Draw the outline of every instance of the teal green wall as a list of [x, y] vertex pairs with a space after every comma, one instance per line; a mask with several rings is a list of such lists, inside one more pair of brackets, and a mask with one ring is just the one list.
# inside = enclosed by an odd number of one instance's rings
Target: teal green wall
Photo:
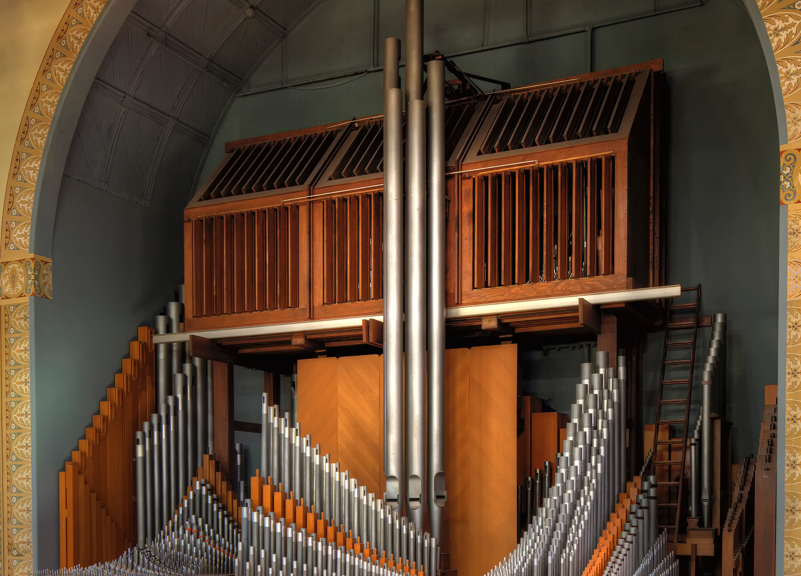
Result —
[[182, 279], [182, 228], [179, 222], [65, 177], [59, 197], [54, 235], [54, 300], [31, 299], [33, 454], [35, 507], [34, 531], [39, 569], [58, 568], [58, 508], [57, 475], [96, 414], [107, 387], [114, 385], [114, 374], [121, 372], [121, 359], [128, 356], [130, 340], [136, 339], [138, 325], [152, 325], [152, 319], [174, 295], [174, 290]]
[[[765, 59], [748, 13], [738, 0], [709, 0], [701, 7], [594, 29], [591, 46], [594, 71], [664, 57], [669, 89], [668, 174], [668, 282], [704, 285], [703, 313], [728, 312], [730, 321], [729, 414], [734, 421], [736, 456], [755, 451], [764, 385], [776, 382], [779, 209], [777, 196], [778, 148], [776, 117]], [[54, 301], [35, 300], [32, 308], [34, 481], [38, 569], [57, 566], [57, 473], [83, 433], [127, 351], [138, 325], [150, 322], [182, 277], [181, 223], [71, 180], [65, 180], [59, 197], [54, 244]], [[584, 32], [479, 52], [483, 47], [522, 42], [527, 32], [524, 0], [431, 0], [426, 9], [426, 51], [473, 52], [454, 58], [465, 70], [509, 81], [516, 86], [588, 72], [588, 34]], [[402, 1], [327, 0], [287, 35], [285, 47], [270, 54], [245, 89], [251, 90], [373, 67], [381, 61], [372, 39], [403, 34]], [[381, 74], [373, 71], [334, 88], [310, 89], [341, 82], [338, 78], [300, 89], [283, 89], [235, 99], [221, 120], [201, 173], [201, 183], [222, 156], [224, 142], [381, 112]], [[636, 15], [643, 1], [539, 0], [533, 3], [528, 34], [537, 36]], [[522, 379], [562, 403], [572, 375], [578, 377], [577, 354], [521, 349], [520, 370]], [[647, 375], [644, 396], [646, 411], [654, 403], [662, 336], [655, 333], [646, 346]], [[659, 0], [661, 10], [690, 3], [683, 0]]]

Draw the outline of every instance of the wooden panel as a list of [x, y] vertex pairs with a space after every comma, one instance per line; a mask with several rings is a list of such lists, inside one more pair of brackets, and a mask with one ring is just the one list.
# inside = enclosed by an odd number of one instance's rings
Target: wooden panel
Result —
[[568, 278], [569, 234], [568, 180], [568, 163], [560, 165], [556, 172], [559, 178], [558, 187], [558, 232], [557, 256], [558, 260], [558, 280], [564, 280]]
[[487, 573], [515, 548], [516, 540], [516, 467], [517, 344], [471, 348], [470, 353], [470, 459], [470, 499], [471, 505], [470, 530], [471, 559], [468, 565], [461, 563], [456, 567], [460, 576], [479, 576]]
[[486, 241], [485, 234], [487, 213], [486, 206], [486, 182], [485, 178], [479, 177], [474, 180], [473, 203], [473, 226], [471, 231], [473, 235], [473, 257], [472, 261], [473, 277], [473, 288], [478, 289], [486, 287], [485, 278], [486, 253], [485, 251]]
[[539, 170], [533, 168], [530, 172], [529, 193], [529, 281], [533, 283], [539, 282], [540, 277], [541, 257], [541, 247], [540, 236], [541, 232], [540, 219], [540, 198], [541, 200]]
[[313, 443], [320, 444], [322, 453], [329, 453], [332, 462], [338, 460], [338, 443], [337, 434], [338, 421], [337, 412], [338, 360], [334, 358], [317, 358], [298, 361], [297, 390], [297, 416], [304, 434], [311, 434]]
[[348, 470], [351, 478], [359, 479], [360, 486], [366, 486], [368, 491], [379, 494], [378, 477], [383, 467], [379, 447], [383, 433], [379, 427], [381, 409], [378, 390], [379, 378], [379, 371], [382, 367], [381, 357], [377, 355], [339, 357], [337, 369], [337, 456], [342, 470]]
[[526, 283], [527, 253], [527, 218], [526, 171], [522, 170], [516, 173], [515, 193], [514, 246], [515, 244], [514, 265], [514, 283]]
[[513, 173], [507, 172], [501, 178], [501, 206], [500, 215], [501, 219], [500, 223], [501, 231], [501, 283], [504, 285], [509, 285], [513, 283], [514, 228], [513, 215], [512, 191], [513, 187]]
[[372, 226], [371, 233], [371, 261], [370, 284], [370, 297], [373, 299], [379, 299], [383, 298], [383, 209], [382, 194], [378, 193], [372, 195], [371, 208], [372, 212], [370, 220]]
[[567, 414], [555, 412], [531, 413], [531, 467], [532, 475], [536, 469], [544, 470], [544, 463], [549, 460], [552, 464], [552, 470], [556, 471], [556, 454], [561, 451], [559, 444], [559, 430], [565, 426], [569, 418]]
[[602, 238], [601, 267], [601, 274], [610, 274], [614, 272], [613, 267], [614, 258], [613, 249], [614, 227], [614, 220], [612, 180], [613, 165], [611, 157], [605, 157], [602, 162], [601, 216]]
[[215, 458], [219, 463], [224, 474], [230, 478], [234, 478], [234, 437], [233, 424], [234, 420], [233, 409], [233, 365], [219, 362], [213, 362], [213, 396], [214, 440]]
[[471, 546], [470, 541], [470, 442], [470, 376], [470, 349], [450, 349], [445, 351], [445, 445], [445, 468], [448, 498], [443, 511], [443, 538], [442, 549], [450, 553], [450, 567], [463, 566], [465, 570], [470, 561]]
[[542, 252], [543, 256], [542, 263], [542, 280], [545, 282], [553, 281], [554, 255], [555, 193], [555, 177], [556, 173], [554, 167], [546, 166], [543, 171], [543, 197], [542, 220]]
[[572, 230], [572, 255], [571, 270], [573, 278], [578, 278], [582, 276], [583, 228], [583, 200], [584, 196], [583, 191], [584, 186], [583, 175], [584, 162], [573, 162], [572, 203], [573, 207]]
[[486, 267], [487, 287], [493, 287], [498, 286], [499, 281], [500, 229], [500, 217], [499, 210], [500, 198], [499, 185], [500, 177], [491, 174], [488, 178], [488, 184], [486, 204]]

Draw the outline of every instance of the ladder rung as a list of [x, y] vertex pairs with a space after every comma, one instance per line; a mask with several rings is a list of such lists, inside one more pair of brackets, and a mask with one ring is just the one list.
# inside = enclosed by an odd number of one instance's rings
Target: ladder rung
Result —
[[695, 328], [695, 320], [691, 321], [672, 322], [668, 324], [668, 329], [684, 329]]
[[677, 385], [682, 384], [686, 385], [689, 383], [689, 379], [676, 379], [674, 380], [666, 380], [662, 381], [663, 386], [664, 385]]
[[694, 302], [690, 303], [684, 303], [671, 305], [671, 310], [679, 310], [694, 309], [696, 308], [696, 304], [697, 303]]
[[660, 530], [661, 529], [665, 529], [670, 530], [672, 531], [675, 530], [675, 526], [671, 524], [672, 525], [659, 525]]
[[658, 506], [661, 507], [677, 507], [678, 505], [678, 503], [659, 503]]
[[691, 346], [693, 344], [692, 340], [685, 340], [683, 341], [666, 342], [668, 347]]
[[654, 461], [653, 464], [656, 465], [663, 465], [661, 466], [668, 465], [673, 465], [671, 466], [681, 465], [681, 461]]
[[685, 440], [681, 439], [671, 439], [669, 440], [657, 440], [656, 444], [681, 444], [685, 442]]
[[688, 365], [691, 363], [691, 359], [674, 359], [670, 360], [665, 360], [665, 365]]
[[661, 420], [657, 423], [659, 424], [685, 424], [685, 420], [681, 419], [674, 419], [670, 420]]
[[679, 482], [675, 481], [667, 481], [665, 482], [657, 482], [657, 487], [672, 486], [679, 486]]
[[683, 404], [687, 403], [687, 399], [671, 399], [667, 400], [663, 400], [659, 403], [661, 404]]

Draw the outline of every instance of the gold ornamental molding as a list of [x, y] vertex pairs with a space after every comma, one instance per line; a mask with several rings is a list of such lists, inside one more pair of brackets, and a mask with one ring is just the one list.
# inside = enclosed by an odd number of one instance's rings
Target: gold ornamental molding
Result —
[[43, 153], [55, 111], [76, 58], [107, 0], [69, 0], [66, 10], [48, 46], [27, 100], [14, 145], [7, 182], [3, 191], [0, 254], [0, 354], [2, 358], [0, 423], [2, 427], [0, 441], [0, 576], [29, 575], [33, 569], [32, 443], [31, 436], [30, 351], [29, 297], [52, 298], [52, 260], [29, 253], [34, 195]]
[[34, 194], [43, 152], [57, 105], [76, 58], [98, 16], [108, 0], [71, 0], [48, 47], [27, 101], [14, 146], [4, 196], [2, 222], [2, 243], [0, 247], [0, 259], [9, 260], [26, 256], [29, 250]]
[[784, 498], [783, 574], [790, 576], [801, 576], [801, 0], [757, 0], [777, 66], [787, 125], [788, 143], [781, 147], [780, 170], [780, 203], [788, 205], [786, 356], [785, 455], [784, 469], [785, 491], [779, 498]]

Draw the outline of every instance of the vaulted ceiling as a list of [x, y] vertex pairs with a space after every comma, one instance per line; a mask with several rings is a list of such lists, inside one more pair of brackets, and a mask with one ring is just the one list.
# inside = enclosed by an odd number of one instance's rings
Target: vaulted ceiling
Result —
[[194, 179], [216, 124], [233, 95], [240, 89], [265, 57], [280, 44], [286, 33], [323, 0], [139, 0], [114, 41], [93, 83], [72, 142], [65, 170], [65, 176], [164, 214], [179, 218], [187, 200]]

